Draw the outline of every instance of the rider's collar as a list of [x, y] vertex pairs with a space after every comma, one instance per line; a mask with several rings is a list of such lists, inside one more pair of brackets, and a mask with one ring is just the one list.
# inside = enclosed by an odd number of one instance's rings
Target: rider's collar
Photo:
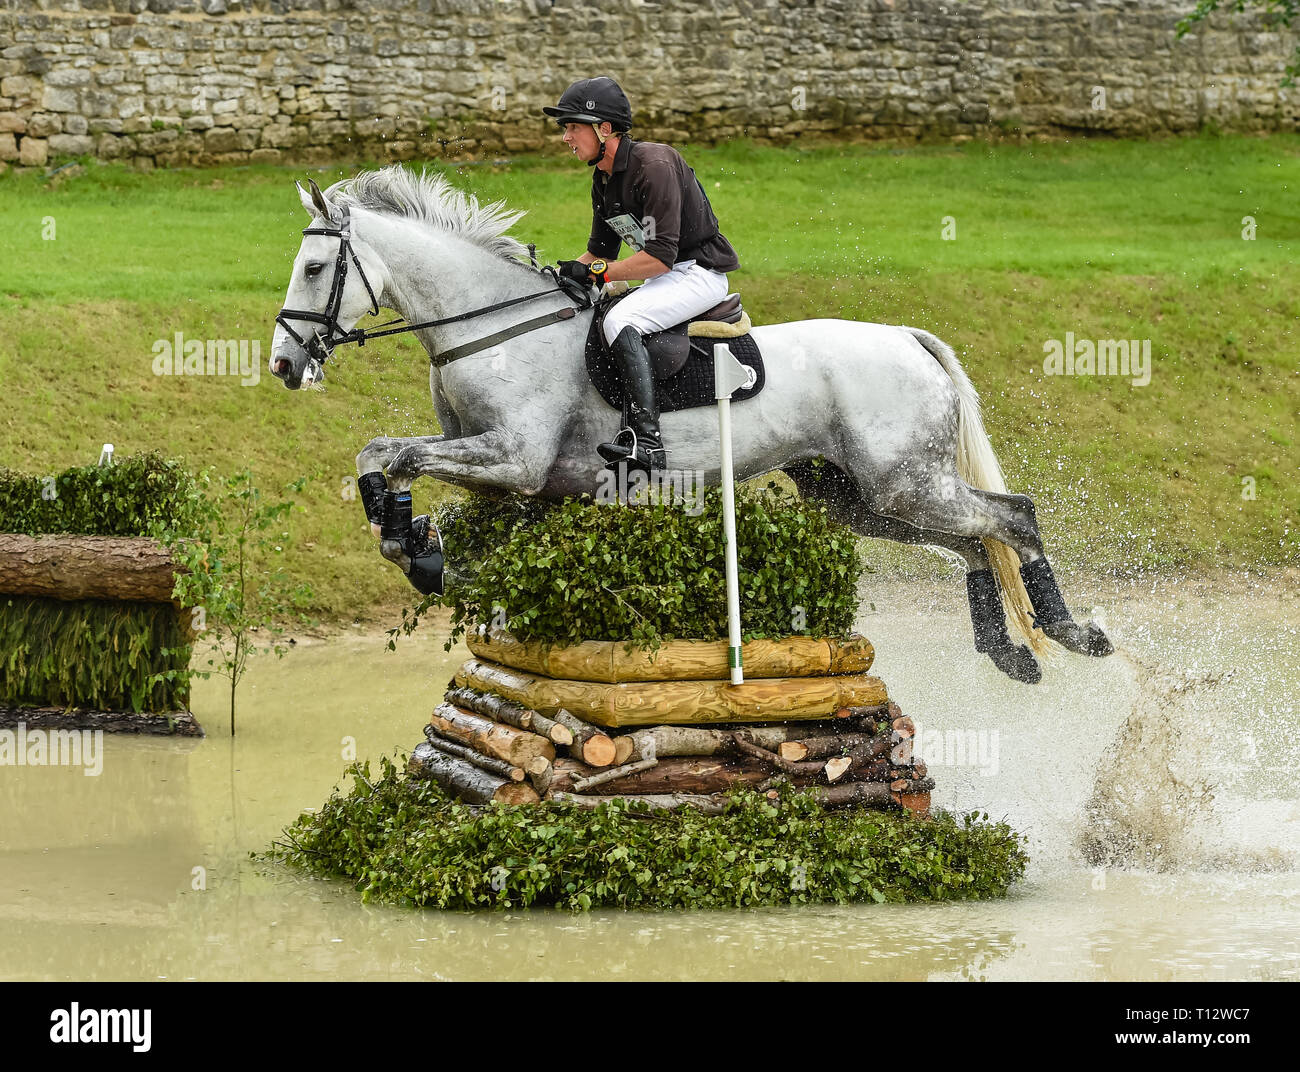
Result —
[[[589, 166], [593, 166], [593, 185], [597, 180], [597, 176], [603, 188], [618, 172], [628, 169], [633, 141], [626, 133], [620, 136], [618, 147], [614, 155], [610, 173], [606, 173], [594, 166], [599, 160], [589, 162]], [[602, 157], [607, 149], [606, 145], [602, 151]]]
[[627, 170], [634, 141], [625, 133], [620, 138], [619, 144], [613, 160], [612, 173]]

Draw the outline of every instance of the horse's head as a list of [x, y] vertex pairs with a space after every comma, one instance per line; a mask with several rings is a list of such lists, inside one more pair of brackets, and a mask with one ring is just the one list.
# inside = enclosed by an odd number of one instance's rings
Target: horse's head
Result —
[[367, 312], [377, 312], [385, 278], [384, 268], [373, 252], [353, 235], [353, 218], [347, 208], [332, 203], [312, 179], [310, 193], [295, 183], [303, 206], [313, 218], [294, 262], [292, 275], [282, 311], [278, 316], [269, 361], [271, 373], [293, 390], [323, 382], [325, 362], [341, 338], [346, 335]]

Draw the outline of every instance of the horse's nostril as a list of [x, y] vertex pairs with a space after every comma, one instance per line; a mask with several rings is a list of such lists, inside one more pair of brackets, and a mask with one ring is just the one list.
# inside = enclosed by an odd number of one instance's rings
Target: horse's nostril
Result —
[[287, 376], [291, 369], [291, 362], [287, 359], [280, 359], [275, 362], [273, 369], [275, 375], [282, 377]]

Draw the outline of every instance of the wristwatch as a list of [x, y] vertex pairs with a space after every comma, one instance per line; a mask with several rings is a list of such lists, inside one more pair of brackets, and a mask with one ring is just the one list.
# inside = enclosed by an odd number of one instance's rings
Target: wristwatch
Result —
[[608, 267], [608, 263], [602, 259], [598, 259], [588, 264], [588, 273], [595, 281], [601, 285], [608, 283], [607, 275]]

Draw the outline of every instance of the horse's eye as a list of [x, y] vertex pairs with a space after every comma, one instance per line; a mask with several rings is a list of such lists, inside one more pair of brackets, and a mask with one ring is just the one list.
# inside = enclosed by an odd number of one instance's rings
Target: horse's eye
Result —
[[320, 273], [324, 266], [322, 262], [313, 262], [305, 265], [305, 274], [309, 277], [314, 277]]

